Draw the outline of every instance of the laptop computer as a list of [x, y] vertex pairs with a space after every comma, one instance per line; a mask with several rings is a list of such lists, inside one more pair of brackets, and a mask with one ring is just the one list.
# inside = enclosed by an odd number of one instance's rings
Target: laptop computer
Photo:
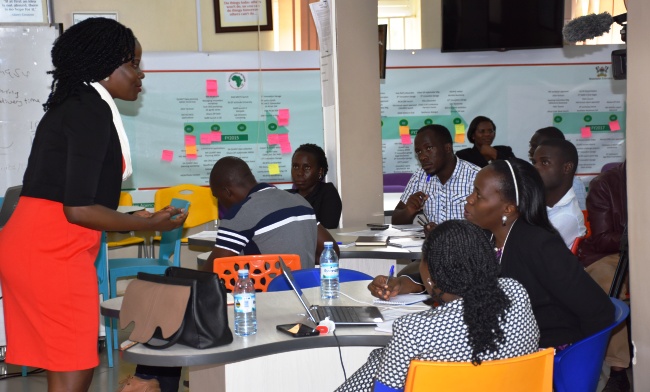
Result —
[[280, 264], [284, 276], [304, 308], [309, 319], [316, 325], [327, 316], [331, 320], [338, 326], [374, 325], [383, 322], [383, 318], [378, 308], [374, 306], [333, 306], [311, 305], [307, 299], [303, 294], [291, 271], [286, 265], [280, 256], [279, 258]]

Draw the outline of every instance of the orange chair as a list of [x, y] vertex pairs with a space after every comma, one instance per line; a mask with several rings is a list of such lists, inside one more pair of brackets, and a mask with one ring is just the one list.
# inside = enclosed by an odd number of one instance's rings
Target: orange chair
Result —
[[588, 210], [582, 210], [583, 215], [584, 219], [584, 223], [586, 228], [586, 232], [584, 236], [584, 238], [587, 238], [592, 234], [589, 219], [588, 220], [589, 217]]
[[577, 256], [578, 250], [579, 247], [581, 242], [586, 238], [586, 235], [582, 237], [577, 237], [574, 241], [571, 248], [571, 252], [575, 255]]
[[267, 254], [263, 255], [247, 255], [218, 258], [214, 260], [213, 272], [217, 273], [224, 284], [228, 292], [232, 292], [237, 279], [237, 271], [240, 269], [248, 269], [250, 277], [253, 281], [256, 291], [266, 292], [269, 283], [277, 276], [282, 274], [278, 257], [282, 257], [286, 265], [292, 270], [297, 270], [301, 267], [299, 255], [293, 254]]
[[[138, 257], [149, 257], [145, 239], [141, 237], [136, 236], [132, 230], [127, 237], [117, 239], [121, 234], [113, 232], [108, 233], [109, 238], [110, 240], [106, 243], [109, 249], [134, 245], [138, 245]], [[127, 192], [121, 192], [119, 202], [119, 206], [133, 206], [133, 200], [131, 195]]]
[[547, 348], [532, 354], [513, 358], [491, 361], [484, 361], [479, 367], [466, 362], [446, 362], [413, 360], [410, 364], [404, 390], [406, 392], [428, 392], [432, 391], [459, 392], [471, 391], [496, 392], [524, 391], [529, 392], [551, 392], [553, 384], [553, 374], [554, 348]]

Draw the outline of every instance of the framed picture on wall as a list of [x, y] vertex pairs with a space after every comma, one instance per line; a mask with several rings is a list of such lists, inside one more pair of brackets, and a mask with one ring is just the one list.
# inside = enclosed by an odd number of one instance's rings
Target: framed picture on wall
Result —
[[72, 24], [74, 25], [86, 19], [90, 18], [101, 17], [116, 20], [118, 20], [118, 12], [72, 12]]
[[218, 33], [256, 31], [267, 31], [273, 29], [271, 0], [214, 0], [215, 16], [215, 31]]

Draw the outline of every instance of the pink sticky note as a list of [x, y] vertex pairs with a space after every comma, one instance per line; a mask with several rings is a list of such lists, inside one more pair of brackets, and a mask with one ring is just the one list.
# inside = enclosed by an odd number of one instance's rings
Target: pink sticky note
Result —
[[213, 143], [214, 142], [221, 142], [222, 140], [222, 132], [220, 131], [212, 131], [211, 134]]
[[188, 146], [196, 145], [196, 137], [192, 135], [185, 135], [185, 145]]
[[278, 134], [268, 134], [267, 138], [267, 142], [269, 145], [273, 145], [278, 144], [280, 143], [279, 139]]
[[171, 162], [173, 159], [173, 151], [171, 150], [162, 150], [162, 158], [161, 156], [162, 161], [169, 162]]
[[620, 130], [620, 125], [618, 120], [614, 120], [609, 122], [610, 131], [614, 132]]
[[278, 120], [278, 126], [287, 126], [289, 123], [289, 119], [290, 115], [289, 113], [289, 109], [279, 109], [277, 118]]
[[280, 143], [281, 153], [283, 154], [287, 154], [292, 152], [291, 144], [288, 142], [284, 142], [286, 143]]
[[197, 154], [186, 154], [186, 158], [189, 160], [196, 160], [197, 158]]
[[200, 136], [200, 143], [203, 144], [211, 144], [213, 140], [211, 133], [202, 133]]
[[581, 137], [584, 138], [590, 138], [592, 135], [591, 128], [587, 126], [581, 128]]
[[288, 134], [284, 133], [286, 134], [278, 134], [278, 140], [279, 144], [288, 143], [289, 143], [289, 141]]
[[401, 135], [401, 143], [404, 144], [412, 144], [412, 143], [410, 135], [406, 134], [408, 135]]
[[218, 95], [218, 87], [217, 82], [218, 81], [209, 79], [207, 80], [206, 81], [206, 96], [211, 97], [217, 97]]

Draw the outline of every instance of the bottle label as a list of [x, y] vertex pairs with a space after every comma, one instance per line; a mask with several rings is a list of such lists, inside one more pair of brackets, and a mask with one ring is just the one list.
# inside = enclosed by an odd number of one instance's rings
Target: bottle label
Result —
[[248, 313], [254, 311], [256, 307], [255, 298], [255, 294], [247, 293], [243, 293], [234, 295], [234, 308], [235, 312], [240, 313]]
[[336, 263], [323, 263], [325, 264], [321, 264], [320, 268], [321, 272], [321, 279], [337, 279], [339, 275], [339, 271], [338, 264]]

